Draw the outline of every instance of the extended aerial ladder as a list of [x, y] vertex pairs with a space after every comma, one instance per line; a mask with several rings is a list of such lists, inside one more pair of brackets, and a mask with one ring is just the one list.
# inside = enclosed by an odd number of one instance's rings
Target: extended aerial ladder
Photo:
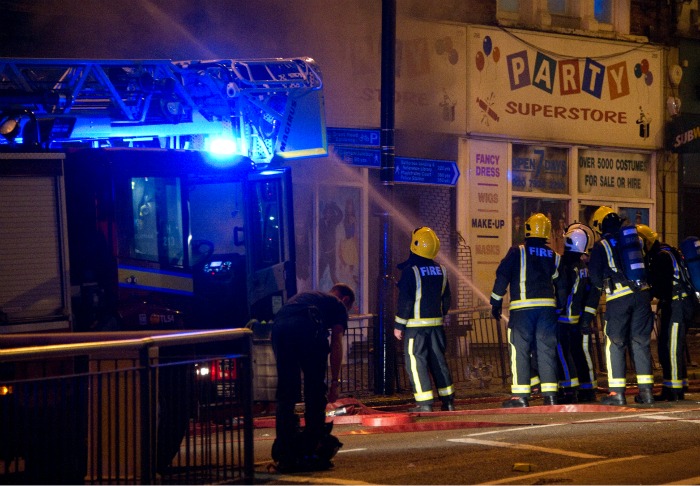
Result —
[[326, 155], [327, 151], [321, 73], [311, 58], [287, 58], [252, 60], [210, 60], [206, 61], [36, 59], [0, 59], [0, 147], [21, 145], [52, 149], [78, 144], [93, 146], [137, 146], [149, 143], [162, 148], [203, 150], [214, 150], [217, 139], [237, 154], [249, 157], [255, 164], [267, 164], [276, 156], [284, 159]]

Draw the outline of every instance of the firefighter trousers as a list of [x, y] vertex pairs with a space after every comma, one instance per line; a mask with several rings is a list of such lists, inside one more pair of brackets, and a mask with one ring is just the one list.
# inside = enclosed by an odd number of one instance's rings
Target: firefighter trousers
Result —
[[653, 377], [650, 344], [654, 318], [651, 308], [651, 296], [649, 290], [642, 290], [610, 300], [606, 304], [605, 318], [606, 322], [604, 330], [606, 338], [606, 346], [605, 350], [609, 384], [609, 390], [623, 395], [626, 387], [626, 351], [629, 346], [633, 358], [637, 381], [639, 388], [651, 388], [653, 384]]
[[508, 339], [513, 379], [511, 389], [514, 396], [529, 397], [531, 390], [531, 356], [536, 356], [542, 394], [551, 396], [556, 395], [558, 389], [557, 370], [558, 365], [557, 344], [557, 315], [554, 307], [539, 307], [511, 311], [508, 326]]
[[444, 400], [454, 395], [454, 389], [451, 374], [445, 357], [446, 343], [446, 336], [443, 326], [432, 326], [430, 327], [407, 327], [404, 336], [404, 346], [405, 366], [414, 394], [415, 402], [420, 403], [432, 403], [433, 397], [431, 374], [435, 382], [440, 398]]
[[660, 316], [657, 342], [659, 359], [663, 372], [663, 386], [679, 390], [683, 388], [683, 380], [687, 379], [687, 371], [685, 358], [687, 323], [692, 320], [694, 307], [689, 297], [681, 299], [675, 299], [669, 302], [659, 302], [659, 308]]
[[[276, 417], [276, 449], [279, 453], [281, 461], [291, 460], [307, 452], [300, 450], [304, 448], [312, 450], [325, 434], [325, 411], [327, 403], [327, 389], [326, 380], [328, 356], [330, 351], [327, 331], [319, 329], [319, 323], [307, 317], [296, 316], [275, 322], [272, 331], [272, 343], [275, 356], [278, 379], [276, 396], [277, 400]], [[304, 444], [299, 444], [299, 421], [295, 412], [295, 404], [301, 400], [302, 372], [303, 378], [305, 412]]]

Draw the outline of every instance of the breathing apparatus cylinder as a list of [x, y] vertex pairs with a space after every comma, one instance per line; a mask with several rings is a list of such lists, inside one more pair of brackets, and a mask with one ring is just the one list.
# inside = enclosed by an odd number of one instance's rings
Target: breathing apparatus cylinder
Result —
[[690, 279], [693, 286], [696, 291], [700, 291], [700, 238], [693, 236], [688, 237], [680, 243], [680, 249], [683, 256], [690, 275]]
[[618, 253], [620, 257], [623, 272], [626, 278], [641, 287], [646, 284], [647, 280], [646, 270], [642, 250], [642, 244], [635, 226], [621, 226], [619, 234]]

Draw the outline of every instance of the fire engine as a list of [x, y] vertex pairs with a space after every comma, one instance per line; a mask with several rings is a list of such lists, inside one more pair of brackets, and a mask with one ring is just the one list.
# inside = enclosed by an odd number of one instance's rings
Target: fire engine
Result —
[[194, 329], [244, 326], [251, 318], [267, 321], [296, 290], [291, 175], [285, 160], [327, 155], [322, 74], [311, 58], [201, 61], [135, 60], [17, 59], [0, 58], [0, 228], [0, 333], [65, 330]]

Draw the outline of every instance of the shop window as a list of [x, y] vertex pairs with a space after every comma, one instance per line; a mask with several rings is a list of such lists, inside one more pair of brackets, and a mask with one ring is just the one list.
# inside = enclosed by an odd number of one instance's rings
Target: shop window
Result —
[[513, 216], [512, 229], [512, 245], [521, 244], [524, 240], [525, 223], [530, 216], [537, 213], [541, 213], [547, 216], [550, 220], [552, 224], [552, 229], [548, 240], [549, 246], [560, 254], [563, 254], [564, 248], [564, 241], [563, 237], [565, 230], [569, 223], [569, 203], [565, 200], [519, 197], [514, 197], [512, 204], [512, 212]]
[[512, 191], [517, 192], [559, 194], [569, 194], [569, 172], [568, 149], [552, 147], [514, 144], [512, 150]]

